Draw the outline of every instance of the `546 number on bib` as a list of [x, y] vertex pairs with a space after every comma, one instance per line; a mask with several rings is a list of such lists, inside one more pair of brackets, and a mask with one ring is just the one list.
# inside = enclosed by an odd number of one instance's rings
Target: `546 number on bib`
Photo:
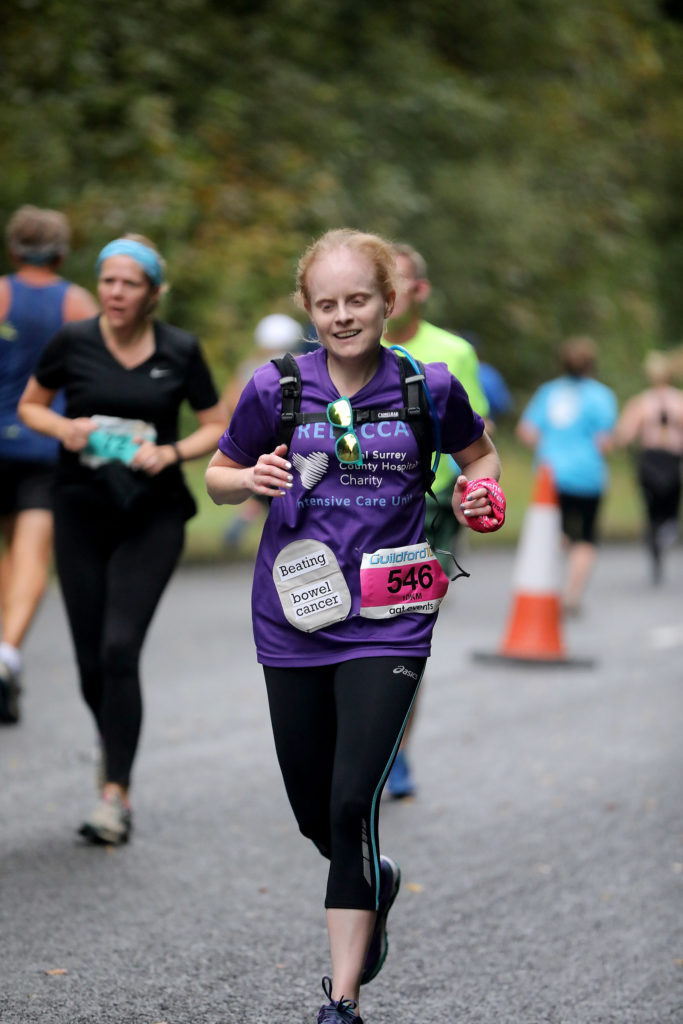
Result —
[[407, 569], [391, 569], [389, 572], [386, 586], [388, 593], [395, 594], [408, 586], [413, 591], [419, 588], [425, 590], [431, 588], [434, 579], [431, 567], [427, 563], [419, 567], [413, 566]]

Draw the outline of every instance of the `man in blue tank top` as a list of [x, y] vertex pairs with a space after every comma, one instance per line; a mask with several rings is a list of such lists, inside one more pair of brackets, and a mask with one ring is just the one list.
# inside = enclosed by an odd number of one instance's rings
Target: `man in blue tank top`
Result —
[[99, 310], [90, 292], [59, 277], [56, 271], [69, 251], [70, 231], [66, 218], [59, 212], [24, 205], [10, 219], [6, 232], [9, 254], [16, 273], [0, 278], [0, 535], [3, 539], [0, 566], [0, 722], [15, 723], [19, 718], [20, 675], [22, 666], [21, 646], [46, 586], [52, 547], [51, 491], [59, 443], [29, 430], [19, 419], [15, 409], [45, 344], [65, 322], [93, 317]]

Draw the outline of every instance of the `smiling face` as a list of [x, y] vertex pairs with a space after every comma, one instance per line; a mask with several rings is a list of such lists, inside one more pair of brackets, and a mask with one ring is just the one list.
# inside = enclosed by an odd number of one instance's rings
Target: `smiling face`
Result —
[[157, 296], [159, 289], [153, 286], [138, 262], [130, 256], [116, 255], [103, 260], [98, 283], [98, 295], [103, 312], [112, 328], [129, 329], [143, 322], [151, 309]]
[[389, 292], [385, 297], [378, 283], [373, 263], [366, 255], [348, 247], [340, 247], [317, 258], [308, 269], [306, 309], [316, 329], [320, 342], [332, 358], [341, 361], [364, 361], [379, 352], [384, 320], [393, 307], [394, 292]]

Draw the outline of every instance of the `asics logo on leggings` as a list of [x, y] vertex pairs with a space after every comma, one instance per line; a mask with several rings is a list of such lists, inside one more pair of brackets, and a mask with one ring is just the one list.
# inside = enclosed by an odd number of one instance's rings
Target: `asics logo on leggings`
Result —
[[418, 678], [418, 674], [414, 672], [406, 667], [402, 665], [397, 665], [393, 670], [393, 674], [400, 674], [405, 675], [415, 680], [419, 679]]

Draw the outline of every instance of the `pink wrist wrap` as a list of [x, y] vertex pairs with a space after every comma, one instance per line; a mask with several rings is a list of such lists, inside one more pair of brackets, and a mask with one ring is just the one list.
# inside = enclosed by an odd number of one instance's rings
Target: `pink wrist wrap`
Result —
[[491, 515], [482, 515], [474, 517], [467, 517], [467, 523], [469, 527], [477, 532], [487, 533], [496, 531], [503, 525], [505, 518], [506, 500], [500, 485], [492, 478], [484, 478], [468, 482], [463, 495], [463, 501], [467, 500], [472, 492], [482, 487], [487, 489], [489, 496], [489, 500], [492, 510]]

